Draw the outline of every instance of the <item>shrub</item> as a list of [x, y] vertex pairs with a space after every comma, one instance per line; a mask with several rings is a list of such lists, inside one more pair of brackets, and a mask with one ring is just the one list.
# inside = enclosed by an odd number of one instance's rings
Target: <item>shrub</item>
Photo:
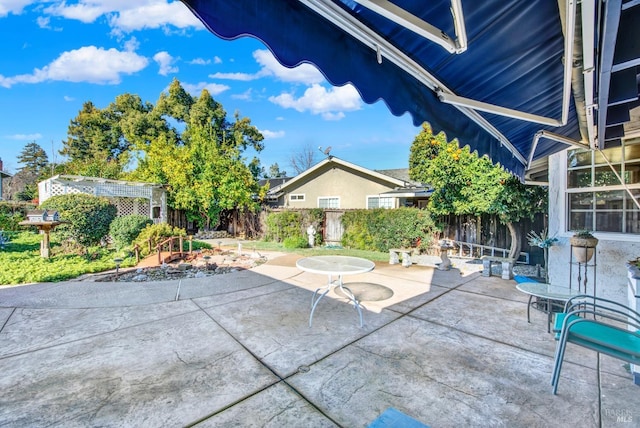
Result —
[[17, 212], [16, 213], [10, 214], [0, 213], [0, 230], [11, 231], [17, 231], [21, 229], [20, 222], [24, 220], [24, 216], [21, 213]]
[[109, 230], [109, 234], [113, 240], [117, 248], [122, 248], [130, 244], [136, 239], [142, 230], [147, 226], [153, 224], [153, 221], [147, 216], [133, 214], [115, 218], [111, 223]]
[[265, 240], [280, 242], [289, 237], [293, 237], [300, 236], [302, 232], [302, 217], [299, 211], [283, 211], [279, 212], [273, 212], [268, 215], [266, 219], [267, 230], [265, 236]]
[[0, 230], [11, 231], [17, 231], [26, 230], [18, 224], [26, 218], [26, 213], [34, 209], [35, 205], [30, 203], [9, 201], [0, 201]]
[[18, 213], [24, 217], [26, 217], [26, 212], [35, 209], [36, 205], [32, 203], [25, 202], [7, 201], [0, 201], [0, 213], [5, 214], [12, 215]]
[[115, 206], [109, 203], [108, 199], [84, 194], [70, 194], [68, 195], [55, 196], [47, 200], [40, 205], [41, 209], [57, 210], [63, 223], [56, 228], [55, 232], [62, 239], [71, 239], [84, 246], [97, 245], [108, 235], [110, 224], [116, 216], [117, 210]]
[[431, 245], [434, 236], [438, 229], [428, 211], [415, 208], [401, 208], [397, 209], [381, 209], [346, 211], [341, 219], [345, 229], [342, 240], [342, 246], [358, 249], [386, 252], [391, 248], [418, 246], [418, 248], [425, 249]]
[[[317, 232], [315, 236], [315, 245], [322, 244], [322, 222], [324, 214], [322, 209], [308, 209], [304, 210], [272, 212], [268, 214], [265, 220], [266, 228], [264, 236], [264, 240], [269, 241], [282, 242], [287, 238], [306, 237], [306, 231], [310, 224], [315, 226]], [[304, 238], [306, 243], [308, 238]]]
[[291, 236], [284, 239], [283, 244], [284, 248], [289, 249], [304, 248], [308, 248], [308, 239], [302, 236]]
[[155, 251], [156, 246], [167, 238], [174, 236], [186, 236], [186, 231], [180, 228], [174, 227], [166, 223], [159, 223], [157, 224], [152, 224], [145, 227], [136, 238], [133, 244], [135, 245], [139, 245], [141, 255], [146, 256], [150, 254], [149, 247], [149, 240], [151, 243], [151, 252]]

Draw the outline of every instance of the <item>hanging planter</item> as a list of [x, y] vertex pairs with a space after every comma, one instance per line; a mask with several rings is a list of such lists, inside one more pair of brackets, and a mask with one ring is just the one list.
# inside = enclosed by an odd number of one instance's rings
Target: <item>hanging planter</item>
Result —
[[595, 249], [598, 243], [598, 239], [593, 236], [589, 231], [577, 231], [570, 239], [570, 243], [572, 247], [573, 255], [577, 263], [586, 263], [592, 259]]

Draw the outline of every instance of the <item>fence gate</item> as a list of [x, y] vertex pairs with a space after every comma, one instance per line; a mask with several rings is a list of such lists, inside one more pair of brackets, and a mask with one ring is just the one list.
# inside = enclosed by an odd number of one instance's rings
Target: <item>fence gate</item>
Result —
[[341, 218], [344, 212], [342, 211], [336, 211], [324, 210], [324, 235], [323, 237], [325, 244], [332, 245], [340, 245], [342, 236], [344, 232], [344, 229], [341, 220]]

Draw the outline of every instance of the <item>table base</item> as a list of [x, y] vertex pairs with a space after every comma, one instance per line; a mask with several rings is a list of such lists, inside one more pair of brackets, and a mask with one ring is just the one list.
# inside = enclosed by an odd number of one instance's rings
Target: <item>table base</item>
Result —
[[564, 307], [564, 302], [561, 300], [557, 300], [536, 296], [536, 300], [534, 303], [532, 300], [534, 296], [530, 294], [527, 309], [527, 320], [530, 324], [530, 308], [533, 307], [536, 309], [546, 313], [547, 315], [547, 319], [548, 333], [550, 333], [550, 328], [552, 321], [552, 313], [558, 312], [553, 309], [558, 309], [562, 311]]
[[[311, 307], [311, 311], [309, 319], [309, 327], [312, 327], [313, 314], [320, 300], [334, 287], [338, 286], [340, 289], [349, 299], [354, 305], [358, 313], [360, 322], [360, 327], [363, 328], [363, 317], [360, 302], [355, 297], [349, 288], [344, 286], [342, 279], [342, 275], [338, 275], [337, 285], [332, 279], [332, 275], [329, 275], [329, 279], [327, 285], [316, 289], [312, 297]], [[320, 292], [321, 290], [325, 291]]]

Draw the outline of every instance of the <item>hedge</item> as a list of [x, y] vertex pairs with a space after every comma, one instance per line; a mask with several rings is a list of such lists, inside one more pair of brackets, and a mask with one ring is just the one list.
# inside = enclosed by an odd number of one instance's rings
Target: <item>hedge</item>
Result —
[[346, 211], [342, 217], [342, 221], [345, 231], [342, 238], [342, 246], [351, 248], [374, 251], [386, 252], [391, 248], [398, 248], [417, 247], [421, 249], [425, 249], [431, 246], [439, 229], [428, 211], [422, 209], [412, 208], [384, 209]]

